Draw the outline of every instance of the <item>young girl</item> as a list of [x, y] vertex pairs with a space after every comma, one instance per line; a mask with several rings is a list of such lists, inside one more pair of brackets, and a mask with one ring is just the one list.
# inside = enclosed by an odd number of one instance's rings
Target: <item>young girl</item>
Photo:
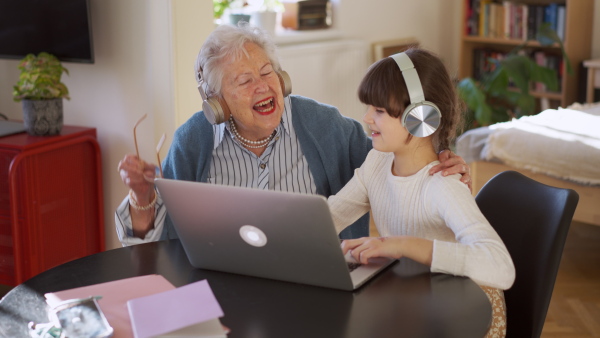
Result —
[[[482, 287], [492, 302], [494, 318], [488, 336], [504, 336], [506, 326], [503, 290], [510, 288], [514, 281], [515, 271], [511, 258], [503, 242], [478, 208], [468, 186], [459, 181], [460, 175], [443, 176], [441, 172], [430, 176], [428, 170], [438, 163], [438, 151], [447, 149], [461, 121], [461, 106], [454, 85], [440, 58], [423, 49], [411, 48], [402, 55], [398, 54], [381, 60], [372, 65], [359, 86], [359, 99], [369, 107], [363, 120], [371, 130], [373, 147], [366, 160], [343, 189], [328, 200], [334, 221], [339, 232], [370, 210], [381, 237], [368, 237], [343, 241], [342, 246], [345, 255], [349, 250], [353, 257], [363, 263], [374, 257], [408, 258], [431, 267], [431, 271], [469, 277]], [[422, 101], [423, 94], [429, 108], [436, 105], [442, 115], [432, 114], [432, 128], [423, 123], [424, 129], [413, 130], [415, 119], [402, 122], [404, 110], [416, 99]], [[417, 73], [409, 67], [411, 60]]]

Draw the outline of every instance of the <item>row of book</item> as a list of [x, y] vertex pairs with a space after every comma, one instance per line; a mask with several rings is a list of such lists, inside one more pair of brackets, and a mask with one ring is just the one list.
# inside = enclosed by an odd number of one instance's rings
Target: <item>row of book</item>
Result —
[[548, 23], [552, 29], [556, 32], [560, 39], [564, 41], [566, 12], [565, 5], [561, 4], [553, 3], [546, 5], [518, 3], [506, 0], [504, 1], [482, 0], [466, 0], [466, 35], [497, 38], [506, 38], [524, 40], [534, 40], [540, 26], [544, 23]]
[[[495, 63], [490, 59], [500, 60], [504, 59], [507, 53], [482, 48], [482, 49], [473, 49], [473, 78], [476, 80], [482, 80], [485, 75], [495, 71]], [[562, 77], [563, 61], [562, 57], [556, 55], [552, 55], [540, 50], [534, 50], [527, 55], [532, 58], [538, 65], [553, 69], [555, 70], [558, 76], [559, 92], [561, 91], [561, 82]], [[533, 83], [531, 90], [538, 92], [548, 92], [543, 83]]]

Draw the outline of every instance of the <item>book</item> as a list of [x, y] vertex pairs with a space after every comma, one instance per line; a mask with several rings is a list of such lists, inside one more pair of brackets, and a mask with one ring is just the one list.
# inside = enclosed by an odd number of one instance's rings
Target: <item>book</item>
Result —
[[[84, 298], [95, 296], [103, 296], [97, 301], [108, 322], [114, 330], [113, 338], [127, 338], [134, 337], [134, 331], [127, 302], [131, 300], [175, 290], [175, 286], [161, 275], [153, 274], [129, 278], [45, 294], [47, 304], [52, 307], [66, 300]], [[200, 323], [196, 326], [182, 328], [161, 336], [166, 338], [195, 337], [226, 337], [226, 331], [216, 316], [215, 319]], [[213, 303], [217, 301], [209, 288]], [[204, 332], [208, 334], [199, 336], [199, 332]], [[208, 335], [209, 333], [218, 333], [218, 335]], [[220, 307], [217, 302], [218, 310]], [[222, 316], [222, 310], [219, 315]]]
[[555, 3], [551, 3], [545, 7], [545, 11], [544, 22], [545, 22], [549, 23], [551, 28], [555, 31], [556, 31], [557, 27], [557, 17], [558, 5]]
[[479, 20], [480, 14], [480, 0], [472, 0], [471, 5], [471, 30], [470, 35], [476, 36], [480, 35], [480, 18]]
[[133, 333], [127, 305], [128, 300], [170, 290], [175, 288], [170, 282], [160, 275], [155, 274], [129, 278], [103, 283], [71, 289], [52, 293], [45, 294], [47, 304], [52, 307], [61, 302], [69, 299], [86, 298], [92, 296], [103, 296], [98, 301], [98, 305], [109, 323], [114, 330], [113, 338], [118, 338], [133, 337]]
[[511, 26], [511, 21], [513, 13], [513, 9], [514, 5], [511, 1], [507, 1], [505, 0], [503, 3], [504, 10], [503, 37], [507, 38], [511, 38], [512, 37]]
[[535, 40], [537, 32], [537, 9], [538, 5], [529, 5], [528, 7], [527, 28], [527, 40]]
[[206, 279], [180, 287], [151, 295], [128, 300], [127, 305], [131, 319], [134, 336], [136, 338], [161, 337], [177, 338], [182, 337], [226, 337], [227, 333], [218, 319], [223, 316], [223, 312]]
[[517, 37], [520, 39], [527, 40], [529, 32], [528, 31], [529, 10], [529, 5], [522, 4], [521, 7], [521, 19], [522, 21], [520, 25], [521, 25], [521, 36]]
[[464, 34], [468, 36], [468, 35], [472, 35], [473, 31], [472, 24], [473, 26], [472, 14], [473, 16], [472, 1], [473, 0], [462, 0], [465, 2], [464, 7], [464, 16], [466, 21]]
[[[546, 67], [547, 65], [547, 61], [546, 54], [542, 51], [537, 51], [533, 53], [534, 57], [534, 61], [540, 66]], [[542, 92], [546, 92], [546, 85], [540, 82], [535, 82], [535, 91]]]
[[489, 22], [488, 24], [489, 16], [489, 6], [491, 2], [491, 0], [481, 0], [479, 6], [479, 36], [486, 37], [488, 36]]
[[559, 5], [557, 9], [557, 21], [556, 32], [559, 38], [564, 42], [565, 32], [565, 23], [566, 9], [564, 5]]

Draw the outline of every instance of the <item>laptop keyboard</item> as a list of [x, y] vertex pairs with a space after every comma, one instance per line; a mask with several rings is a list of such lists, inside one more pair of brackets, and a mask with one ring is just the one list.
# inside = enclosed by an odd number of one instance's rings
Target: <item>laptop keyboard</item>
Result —
[[361, 264], [359, 263], [351, 262], [347, 262], [348, 268], [350, 272], [351, 272], [357, 268], [361, 266]]

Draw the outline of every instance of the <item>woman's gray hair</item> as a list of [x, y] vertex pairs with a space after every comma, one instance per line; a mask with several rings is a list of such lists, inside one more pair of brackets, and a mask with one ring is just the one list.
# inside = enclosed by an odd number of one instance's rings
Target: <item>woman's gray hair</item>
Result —
[[207, 96], [220, 96], [223, 78], [224, 78], [226, 65], [224, 61], [231, 55], [237, 60], [243, 56], [250, 57], [244, 45], [250, 42], [256, 44], [265, 51], [275, 71], [280, 71], [281, 69], [276, 51], [276, 47], [270, 35], [265, 31], [260, 28], [251, 26], [244, 22], [237, 26], [225, 25], [218, 26], [209, 36], [201, 48], [196, 60], [195, 67], [196, 79], [199, 83], [201, 75], [205, 83], [204, 88]]

